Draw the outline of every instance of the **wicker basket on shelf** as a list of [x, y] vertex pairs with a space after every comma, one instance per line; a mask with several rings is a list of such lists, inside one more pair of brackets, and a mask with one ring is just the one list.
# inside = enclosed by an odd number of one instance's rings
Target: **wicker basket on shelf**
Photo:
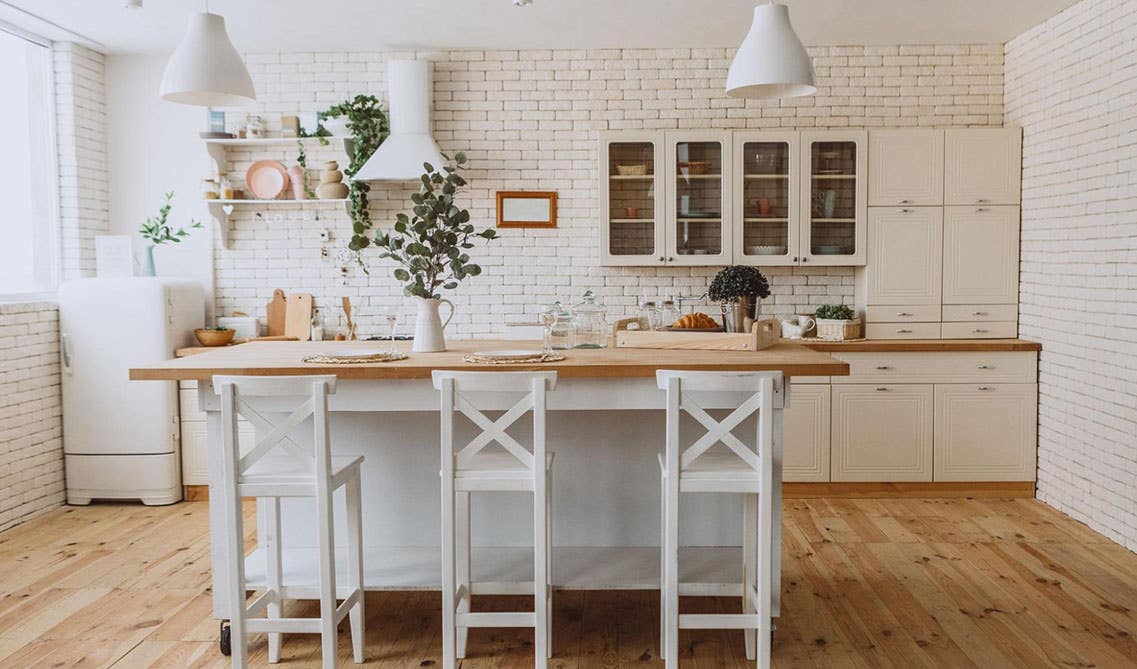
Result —
[[816, 319], [817, 338], [830, 341], [841, 341], [861, 338], [861, 320], [858, 318], [850, 320], [843, 320], [821, 319]]
[[618, 164], [616, 167], [618, 176], [647, 176], [647, 164]]

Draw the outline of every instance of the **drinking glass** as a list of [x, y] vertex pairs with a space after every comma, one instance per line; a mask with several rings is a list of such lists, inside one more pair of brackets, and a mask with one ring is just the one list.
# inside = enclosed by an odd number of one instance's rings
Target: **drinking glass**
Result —
[[385, 323], [387, 328], [386, 333], [389, 344], [388, 348], [389, 352], [394, 353], [395, 349], [394, 337], [399, 318], [398, 310], [394, 307], [379, 307], [379, 314], [381, 321]]

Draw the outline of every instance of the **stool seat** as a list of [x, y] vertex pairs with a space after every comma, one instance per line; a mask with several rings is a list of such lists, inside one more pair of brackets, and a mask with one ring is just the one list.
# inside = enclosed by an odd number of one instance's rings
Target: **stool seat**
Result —
[[[240, 486], [292, 486], [303, 485], [314, 486], [316, 482], [316, 474], [302, 463], [291, 457], [265, 457], [241, 474]], [[363, 460], [363, 456], [331, 456], [330, 478], [332, 490], [339, 488], [356, 475]], [[307, 495], [315, 494], [309, 491]]]
[[[479, 453], [471, 458], [465, 466], [454, 470], [455, 485], [458, 490], [469, 490], [532, 491], [534, 486], [533, 472], [515, 457], [508, 453]], [[554, 459], [554, 453], [546, 453], [545, 472], [551, 471]]]
[[[679, 472], [680, 492], [744, 492], [761, 493], [761, 474], [732, 453], [706, 453], [701, 455], [690, 465]], [[662, 476], [667, 479], [667, 464], [664, 454], [657, 455]]]

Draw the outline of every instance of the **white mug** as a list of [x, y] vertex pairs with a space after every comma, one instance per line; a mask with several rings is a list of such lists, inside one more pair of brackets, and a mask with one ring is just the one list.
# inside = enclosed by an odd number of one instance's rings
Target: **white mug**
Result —
[[803, 334], [812, 331], [816, 326], [816, 321], [811, 317], [807, 315], [797, 315], [797, 324], [801, 326]]

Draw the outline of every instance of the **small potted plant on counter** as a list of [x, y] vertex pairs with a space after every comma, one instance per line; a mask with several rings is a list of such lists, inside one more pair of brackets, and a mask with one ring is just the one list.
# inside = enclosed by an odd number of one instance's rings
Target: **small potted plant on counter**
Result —
[[854, 310], [846, 305], [840, 304], [838, 305], [824, 305], [818, 308], [815, 313], [817, 332], [817, 337], [824, 340], [839, 341], [861, 338], [861, 323]]
[[450, 308], [447, 324], [454, 313], [453, 303], [441, 298], [440, 290], [453, 290], [466, 278], [481, 274], [481, 267], [471, 262], [467, 250], [474, 248], [474, 237], [489, 240], [497, 239], [496, 230], [489, 228], [477, 231], [467, 210], [458, 208], [455, 203], [456, 194], [467, 182], [459, 175], [467, 157], [459, 151], [452, 160], [444, 155], [450, 163], [437, 170], [428, 163], [424, 163], [420, 189], [410, 197], [413, 204], [412, 217], [400, 212], [391, 232], [376, 234], [373, 244], [381, 250], [379, 257], [391, 259], [400, 266], [393, 271], [394, 277], [404, 284], [404, 294], [416, 298], [418, 309], [412, 352], [445, 351], [444, 326], [439, 317], [439, 305], [445, 302]]
[[707, 294], [709, 300], [721, 303], [724, 327], [727, 332], [744, 332], [748, 330], [749, 324], [758, 318], [760, 300], [770, 296], [768, 281], [756, 267], [735, 265], [724, 268], [714, 277]]

